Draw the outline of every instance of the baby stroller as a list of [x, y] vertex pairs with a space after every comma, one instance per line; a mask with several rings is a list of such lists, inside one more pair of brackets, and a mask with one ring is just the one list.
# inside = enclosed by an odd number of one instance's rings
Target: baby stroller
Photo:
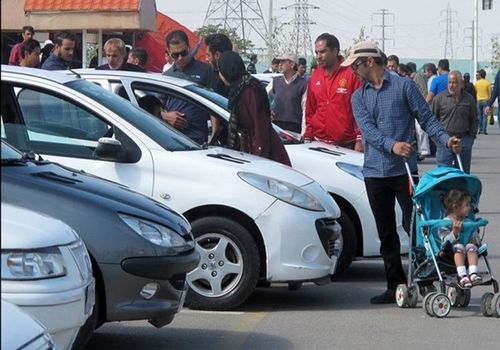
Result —
[[[471, 289], [462, 289], [458, 283], [456, 269], [453, 258], [453, 251], [451, 246], [443, 245], [438, 234], [439, 227], [451, 226], [451, 220], [445, 219], [444, 206], [441, 199], [444, 192], [450, 189], [465, 189], [471, 194], [471, 209], [462, 226], [460, 241], [465, 245], [477, 233], [478, 258], [483, 261], [487, 271], [480, 271], [483, 281], [475, 286], [483, 286], [492, 285], [494, 293], [488, 292], [482, 296], [481, 309], [484, 316], [491, 316], [500, 317], [500, 296], [498, 282], [493, 276], [487, 257], [487, 244], [482, 241], [488, 221], [484, 219], [475, 217], [482, 188], [480, 180], [475, 176], [467, 174], [458, 169], [449, 167], [439, 167], [429, 171], [421, 178], [417, 186], [414, 185], [409, 166], [406, 161], [406, 167], [413, 190], [413, 209], [410, 236], [411, 247], [409, 259], [407, 284], [400, 284], [396, 291], [396, 302], [399, 307], [415, 307], [418, 300], [418, 291], [424, 297], [422, 307], [428, 315], [439, 318], [446, 317], [449, 313], [452, 306], [459, 307], [467, 307], [471, 297]], [[439, 281], [439, 292], [433, 285], [433, 281]], [[462, 170], [459, 154], [457, 155], [458, 164]], [[415, 229], [415, 237], [412, 236]]]

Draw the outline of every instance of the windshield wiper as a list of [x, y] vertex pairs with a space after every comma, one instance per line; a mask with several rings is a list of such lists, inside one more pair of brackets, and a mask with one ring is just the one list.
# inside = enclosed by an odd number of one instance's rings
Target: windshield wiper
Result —
[[45, 162], [41, 156], [37, 155], [32, 151], [28, 151], [30, 152], [24, 152], [20, 158], [11, 158], [1, 159], [1, 164], [4, 165], [25, 165], [29, 162], [39, 163], [40, 162]]

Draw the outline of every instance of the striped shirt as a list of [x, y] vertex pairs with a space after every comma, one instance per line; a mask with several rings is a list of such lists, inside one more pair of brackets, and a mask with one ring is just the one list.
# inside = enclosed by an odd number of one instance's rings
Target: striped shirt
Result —
[[[426, 132], [437, 139], [439, 143], [446, 145], [449, 138], [448, 133], [434, 116], [415, 83], [410, 79], [391, 74], [386, 70], [384, 74], [382, 86], [378, 90], [369, 82], [365, 82], [363, 86], [355, 92], [352, 98], [353, 111], [357, 124], [361, 131], [364, 148], [364, 160], [363, 173], [365, 177], [381, 178], [405, 175], [406, 171], [402, 157], [396, 155], [391, 151], [396, 142], [406, 142], [412, 144], [415, 140], [415, 117]], [[409, 159], [410, 168], [412, 172], [417, 170], [416, 152], [413, 152]]]

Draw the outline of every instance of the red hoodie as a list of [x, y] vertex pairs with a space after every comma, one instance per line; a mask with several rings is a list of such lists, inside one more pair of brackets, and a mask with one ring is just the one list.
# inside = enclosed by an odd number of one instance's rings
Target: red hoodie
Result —
[[361, 136], [353, 115], [351, 103], [351, 96], [362, 84], [358, 79], [350, 67], [340, 67], [329, 77], [323, 68], [319, 65], [310, 78], [308, 84], [305, 117], [306, 115], [306, 130], [304, 134], [304, 138], [314, 139], [314, 138], [333, 143], [340, 144], [361, 140]]

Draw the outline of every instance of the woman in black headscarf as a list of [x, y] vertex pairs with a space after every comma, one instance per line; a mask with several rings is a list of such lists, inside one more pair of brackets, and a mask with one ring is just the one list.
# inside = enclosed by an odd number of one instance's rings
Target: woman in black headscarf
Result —
[[247, 73], [244, 63], [238, 53], [231, 51], [223, 52], [218, 61], [218, 66], [220, 78], [229, 89], [229, 102], [228, 107], [231, 112], [229, 123], [227, 146], [231, 148], [263, 157], [291, 166], [290, 160], [284, 146], [279, 137], [272, 128], [270, 108], [267, 93], [259, 81]]

